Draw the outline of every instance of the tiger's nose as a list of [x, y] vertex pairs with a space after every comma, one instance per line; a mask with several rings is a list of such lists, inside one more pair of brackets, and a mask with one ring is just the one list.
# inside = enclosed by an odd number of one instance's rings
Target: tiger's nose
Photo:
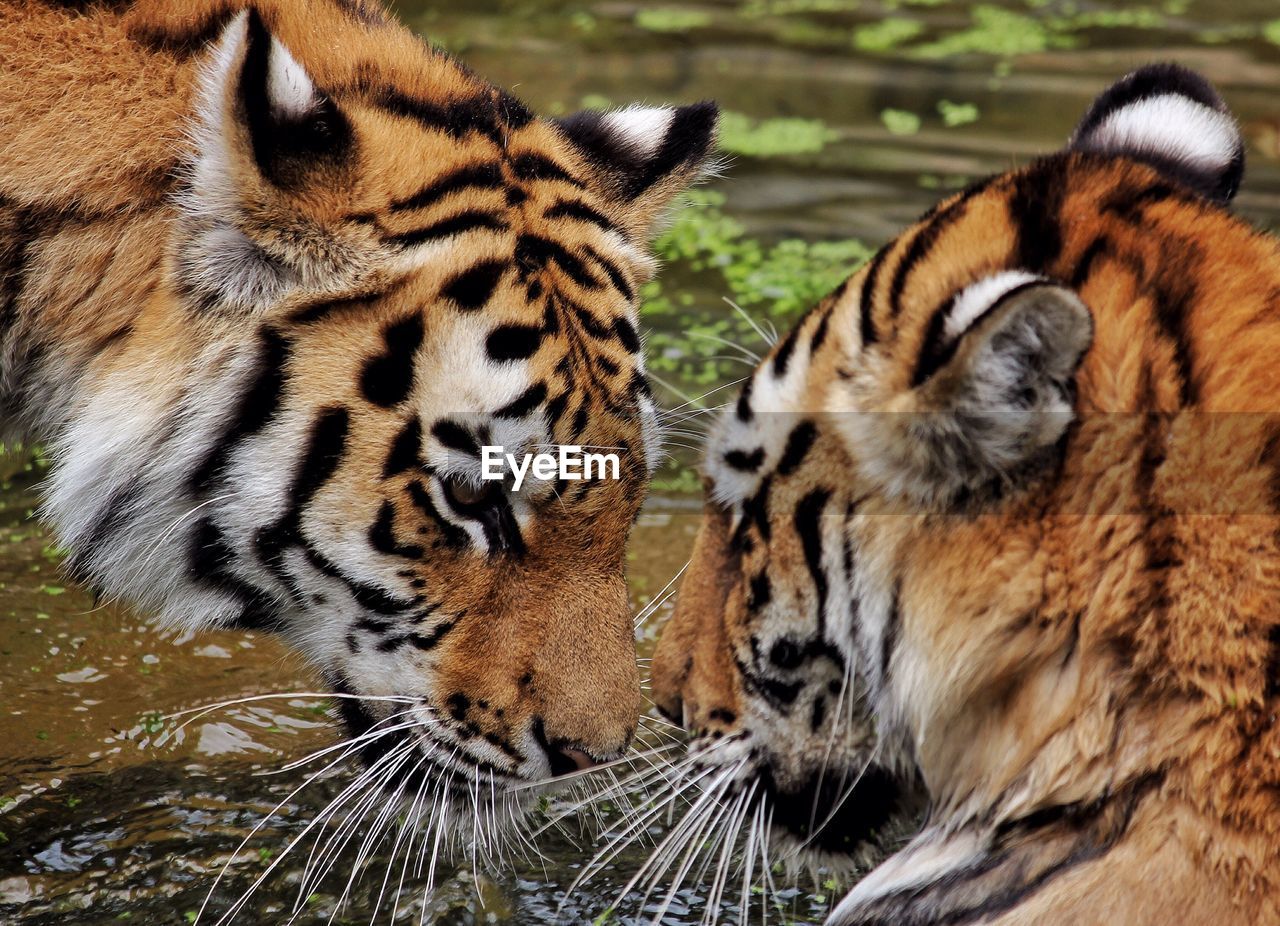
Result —
[[[584, 749], [580, 743], [564, 739], [556, 739], [548, 737], [542, 718], [536, 718], [532, 728], [534, 738], [548, 759], [551, 776], [556, 777], [589, 769], [601, 764], [605, 759], [598, 759]], [[621, 755], [625, 750], [625, 743], [615, 753], [607, 758]]]

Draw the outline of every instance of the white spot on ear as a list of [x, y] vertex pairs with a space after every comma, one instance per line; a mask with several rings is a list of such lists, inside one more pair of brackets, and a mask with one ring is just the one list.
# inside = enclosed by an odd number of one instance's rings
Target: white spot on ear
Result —
[[317, 96], [312, 80], [283, 44], [273, 37], [269, 55], [267, 91], [271, 107], [276, 114], [286, 119], [300, 119], [310, 113], [315, 107]]
[[655, 154], [665, 137], [674, 115], [674, 110], [666, 107], [646, 107], [635, 105], [604, 115], [602, 122], [614, 136], [639, 156], [648, 157]]
[[946, 341], [955, 341], [989, 308], [1005, 295], [1021, 286], [1042, 280], [1041, 276], [1022, 270], [1012, 270], [993, 274], [969, 286], [958, 295], [945, 321], [944, 332]]
[[1185, 96], [1174, 93], [1140, 99], [1121, 107], [1107, 116], [1076, 145], [1081, 149], [1116, 154], [1130, 153], [1162, 156], [1200, 170], [1215, 173], [1227, 170], [1239, 151], [1239, 138], [1235, 122], [1230, 115], [1213, 109]]

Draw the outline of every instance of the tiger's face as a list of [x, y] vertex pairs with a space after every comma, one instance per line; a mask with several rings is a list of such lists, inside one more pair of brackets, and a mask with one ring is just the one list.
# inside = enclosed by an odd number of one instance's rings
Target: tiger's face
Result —
[[[645, 379], [637, 321], [637, 290], [653, 271], [646, 239], [671, 197], [700, 174], [712, 145], [717, 113], [711, 105], [584, 114], [556, 123], [535, 118], [516, 101], [388, 24], [348, 21], [339, 4], [299, 21], [244, 12], [227, 19], [220, 40], [194, 65], [192, 151], [171, 221], [162, 289], [116, 342], [87, 408], [55, 443], [60, 460], [49, 505], [81, 574], [182, 626], [237, 625], [278, 630], [302, 650], [334, 686], [354, 740], [385, 785], [463, 794], [536, 782], [621, 755], [636, 728], [639, 689], [624, 572], [624, 546], [656, 461], [656, 417]], [[518, 459], [564, 446], [616, 457], [585, 479], [532, 469], [522, 480], [485, 478], [485, 447]], [[131, 33], [167, 49], [164, 19], [134, 22]], [[334, 62], [324, 33], [342, 35], [343, 59]]]
[[[841, 870], [884, 853], [927, 797], [932, 830], [909, 861], [887, 863], [841, 907], [842, 922], [904, 921], [930, 878], [955, 886], [964, 871], [1014, 881], [1041, 862], [983, 861], [984, 838], [1002, 852], [1028, 828], [1054, 824], [1049, 808], [1090, 806], [1154, 780], [1153, 736], [1115, 682], [1153, 642], [1127, 626], [1124, 602], [1161, 601], [1163, 576], [1191, 554], [1150, 551], [1153, 517], [1134, 512], [1188, 505], [1151, 494], [1197, 486], [1197, 463], [1157, 444], [1167, 434], [1134, 410], [1172, 413], [1192, 402], [1204, 381], [1169, 311], [1197, 312], [1217, 291], [1183, 282], [1201, 270], [1211, 280], [1238, 279], [1194, 240], [1232, 241], [1241, 254], [1240, 278], [1272, 248], [1217, 207], [1234, 193], [1241, 172], [1241, 141], [1219, 98], [1201, 79], [1171, 66], [1136, 73], [1100, 98], [1065, 151], [980, 183], [940, 204], [813, 310], [772, 350], [710, 432], [705, 457], [706, 512], [674, 614], [659, 643], [652, 672], [655, 703], [694, 737], [685, 773], [725, 804], [772, 823], [772, 839], [788, 853]], [[1255, 466], [1262, 436], [1241, 431], [1236, 464]], [[946, 902], [981, 902], [981, 887], [958, 887]], [[1219, 475], [1215, 486], [1246, 485], [1255, 477]], [[918, 921], [947, 922], [942, 900]], [[1099, 758], [1122, 741], [1130, 751], [1110, 762]], [[864, 895], [889, 899], [865, 909], [852, 902]]]

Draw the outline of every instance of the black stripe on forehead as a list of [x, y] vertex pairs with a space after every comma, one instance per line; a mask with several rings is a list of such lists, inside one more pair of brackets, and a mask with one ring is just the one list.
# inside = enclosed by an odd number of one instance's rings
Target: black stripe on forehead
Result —
[[363, 90], [368, 103], [396, 116], [413, 120], [425, 128], [444, 132], [457, 139], [475, 133], [481, 134], [500, 146], [503, 141], [502, 125], [517, 128], [528, 122], [531, 117], [527, 110], [508, 97], [490, 90], [485, 90], [466, 98], [439, 103], [412, 96], [386, 84], [371, 88], [356, 87], [352, 90], [358, 93]]
[[493, 412], [495, 418], [504, 419], [517, 419], [525, 417], [545, 401], [548, 393], [546, 383], [538, 382], [527, 388], [520, 396]]
[[863, 283], [860, 299], [860, 327], [861, 343], [863, 347], [876, 343], [879, 338], [874, 322], [874, 308], [875, 292], [883, 265], [895, 243], [890, 242], [880, 249], [872, 260]]
[[619, 227], [600, 211], [580, 200], [573, 199], [559, 201], [545, 211], [543, 216], [548, 219], [565, 218], [594, 225], [606, 232], [620, 231]]
[[417, 246], [432, 241], [445, 239], [465, 232], [483, 229], [494, 231], [506, 231], [509, 227], [506, 222], [493, 213], [479, 210], [467, 210], [419, 229], [392, 234], [386, 239], [392, 243], [405, 247]]
[[1038, 273], [1049, 273], [1061, 254], [1064, 242], [1061, 221], [1061, 210], [1065, 198], [1068, 175], [1068, 162], [1063, 156], [1053, 156], [1036, 162], [1014, 177], [1012, 192], [1008, 201], [1009, 216], [1015, 232], [1014, 259], [1016, 267]]
[[360, 384], [362, 393], [367, 400], [378, 406], [388, 408], [406, 400], [413, 385], [416, 353], [423, 343], [424, 325], [421, 315], [415, 313], [400, 321], [391, 323], [383, 329], [384, 352], [366, 361], [361, 373]]
[[896, 267], [891, 283], [889, 294], [889, 317], [895, 319], [900, 315], [902, 295], [912, 271], [923, 261], [929, 257], [933, 248], [945, 230], [956, 222], [963, 216], [968, 195], [966, 195], [940, 212], [914, 235], [905, 255]]
[[805, 561], [815, 587], [815, 612], [819, 635], [823, 632], [825, 625], [825, 610], [828, 592], [828, 581], [822, 565], [822, 550], [821, 519], [825, 508], [831, 497], [831, 491], [819, 488], [812, 491], [803, 497], [795, 509], [794, 525], [802, 545]]
[[435, 180], [416, 193], [405, 198], [392, 201], [389, 208], [392, 212], [424, 208], [434, 204], [446, 196], [468, 189], [495, 189], [503, 185], [503, 179], [500, 165], [496, 162], [469, 165], [455, 170]]
[[544, 156], [534, 153], [525, 153], [513, 157], [510, 162], [511, 169], [518, 179], [524, 181], [555, 181], [565, 183], [576, 188], [586, 188], [584, 184], [560, 164]]
[[817, 437], [817, 428], [813, 421], [805, 420], [796, 426], [789, 434], [782, 457], [777, 468], [778, 474], [784, 476], [792, 475], [799, 467], [813, 445]]
[[543, 332], [539, 326], [515, 324], [509, 324], [495, 327], [486, 338], [486, 350], [490, 358], [496, 362], [507, 362], [527, 359], [536, 353], [541, 344]]
[[522, 273], [526, 275], [540, 270], [552, 263], [556, 264], [572, 281], [585, 289], [598, 290], [604, 285], [587, 269], [585, 263], [556, 241], [541, 236], [530, 234], [523, 234], [517, 240], [515, 250], [515, 260]]
[[584, 245], [583, 249], [584, 253], [603, 270], [613, 287], [629, 302], [633, 302], [636, 294], [633, 287], [619, 266], [614, 262], [589, 245]]

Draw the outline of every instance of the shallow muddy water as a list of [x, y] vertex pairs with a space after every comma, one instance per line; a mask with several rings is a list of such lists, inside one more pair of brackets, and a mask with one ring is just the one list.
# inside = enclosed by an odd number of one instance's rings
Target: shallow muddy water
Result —
[[[944, 192], [1060, 145], [1089, 101], [1108, 81], [1148, 59], [1176, 58], [1214, 79], [1240, 118], [1249, 141], [1249, 169], [1236, 208], [1264, 228], [1280, 225], [1280, 8], [1271, 0], [1172, 0], [1147, 4], [1020, 0], [973, 4], [935, 0], [721, 0], [696, 4], [451, 1], [398, 3], [403, 19], [545, 113], [588, 106], [717, 98], [727, 110], [726, 143], [734, 157], [724, 178], [707, 185], [659, 245], [668, 266], [647, 297], [648, 350], [664, 403], [676, 406], [746, 372], [724, 340], [758, 351], [760, 339], [723, 299], [780, 328]], [[184, 636], [151, 628], [140, 615], [94, 600], [60, 574], [58, 549], [33, 519], [40, 465], [11, 454], [0, 466], [0, 924], [190, 924], [222, 865], [232, 862], [201, 923], [213, 923], [358, 772], [342, 763], [294, 795], [317, 765], [263, 776], [335, 740], [321, 697], [258, 701], [199, 717], [178, 736], [164, 716], [220, 701], [276, 692], [316, 690], [304, 666], [269, 638], [236, 632]], [[410, 870], [395, 922], [592, 923], [605, 912], [644, 856], [643, 847], [627, 853], [567, 901], [562, 895], [593, 848], [593, 837], [570, 823], [539, 838], [544, 859], [515, 862], [514, 871], [490, 878], [463, 866], [443, 868], [435, 893], [423, 901], [424, 879]], [[698, 515], [688, 467], [667, 468], [633, 540], [631, 579], [637, 610], [657, 596], [685, 562]], [[302, 923], [328, 922], [350, 867], [313, 887], [300, 885], [306, 851], [271, 871], [235, 923], [284, 923], [302, 890]], [[378, 900], [390, 847], [383, 847], [334, 923], [391, 922], [391, 904]], [[819, 923], [832, 897], [818, 888], [784, 892], [769, 911], [770, 922]], [[663, 923], [701, 922], [701, 890], [684, 890]], [[670, 608], [658, 606], [640, 630], [642, 656]], [[649, 922], [632, 898], [610, 922]]]

